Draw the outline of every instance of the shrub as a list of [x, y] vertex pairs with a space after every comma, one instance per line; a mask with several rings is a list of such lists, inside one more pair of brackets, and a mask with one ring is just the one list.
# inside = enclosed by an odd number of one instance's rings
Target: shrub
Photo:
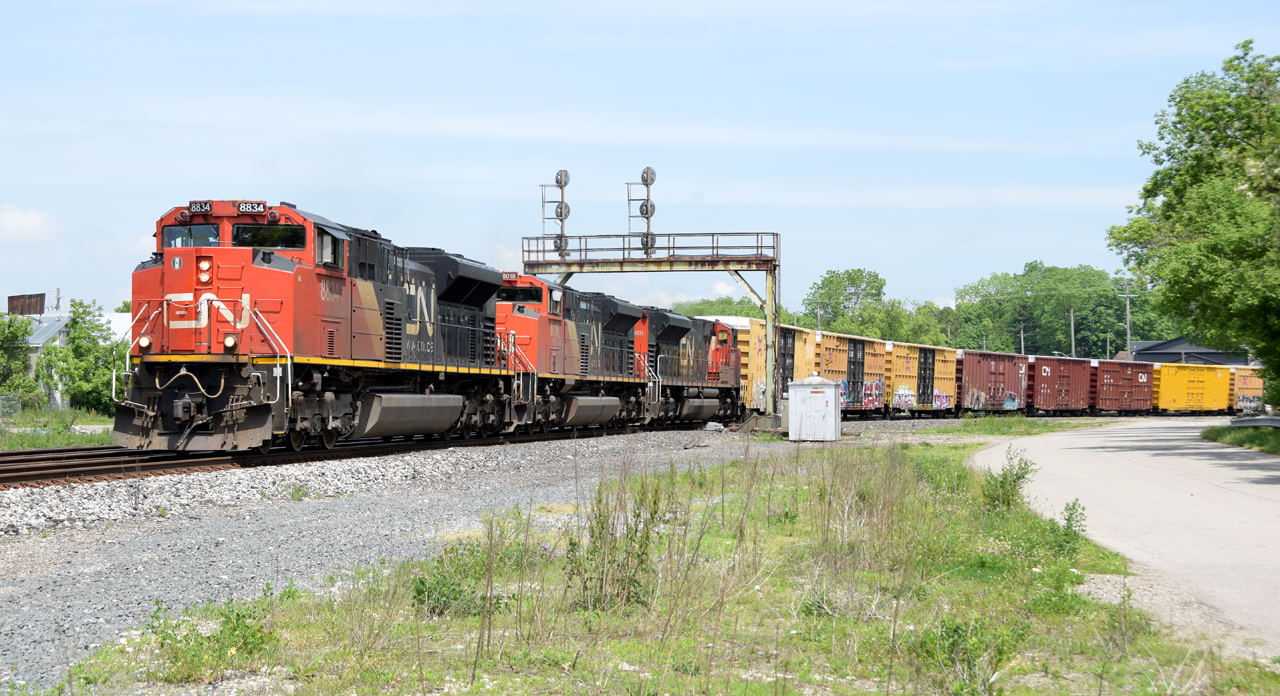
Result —
[[1007, 451], [1005, 464], [999, 473], [989, 471], [985, 473], [983, 487], [983, 496], [986, 509], [992, 512], [1011, 510], [1023, 504], [1023, 488], [1036, 469], [1031, 461], [1022, 456], [1023, 452], [1009, 447]]
[[577, 594], [576, 604], [582, 609], [595, 610], [635, 604], [647, 606], [656, 574], [652, 557], [659, 538], [658, 528], [664, 508], [660, 481], [657, 477], [640, 476], [621, 480], [627, 484], [611, 494], [606, 491], [605, 483], [598, 484], [595, 503], [588, 513], [585, 536], [579, 531], [567, 540], [565, 571]]
[[1064, 507], [1061, 523], [1053, 519], [1048, 520], [1052, 530], [1052, 550], [1058, 557], [1075, 557], [1084, 541], [1085, 523], [1085, 509], [1076, 498]]
[[925, 634], [914, 647], [914, 653], [935, 665], [940, 669], [939, 688], [951, 694], [987, 695], [997, 693], [995, 683], [1007, 663], [1013, 658], [1032, 627], [1034, 620], [1026, 611], [1016, 610], [1008, 614], [997, 617], [987, 616], [974, 616], [967, 619], [953, 617], [942, 619], [936, 632]]
[[268, 605], [265, 598], [250, 602], [236, 603], [229, 599], [213, 611], [208, 624], [200, 626], [194, 613], [188, 610], [182, 618], [173, 618], [158, 599], [148, 627], [156, 641], [159, 653], [165, 660], [162, 667], [150, 675], [162, 681], [174, 683], [205, 681], [233, 666], [251, 663], [276, 645], [277, 637], [267, 622]]

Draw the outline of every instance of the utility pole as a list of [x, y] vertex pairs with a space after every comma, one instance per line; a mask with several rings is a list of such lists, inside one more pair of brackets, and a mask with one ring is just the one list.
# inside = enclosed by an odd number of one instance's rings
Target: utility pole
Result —
[[822, 329], [821, 318], [821, 309], [820, 305], [816, 307], [817, 321], [817, 329], [820, 333]]
[[1121, 295], [1126, 299], [1126, 352], [1128, 361], [1133, 361], [1131, 331], [1131, 323], [1130, 298], [1137, 296], [1130, 294], [1130, 282], [1126, 282], [1125, 295]]
[[55, 314], [60, 312], [60, 288], [55, 288]]
[[986, 334], [983, 334], [983, 350], [986, 351], [987, 349], [987, 345]]
[[1076, 356], [1076, 346], [1074, 324], [1074, 309], [1073, 305], [1070, 309], [1070, 320], [1071, 342], [1071, 355], [1074, 359]]
[[1110, 333], [1108, 332], [1106, 336], [1106, 355], [1109, 360], [1111, 355], [1110, 346]]
[[1025, 347], [1025, 340], [1024, 325], [1020, 325], [1020, 353], [1024, 355], [1026, 354]]

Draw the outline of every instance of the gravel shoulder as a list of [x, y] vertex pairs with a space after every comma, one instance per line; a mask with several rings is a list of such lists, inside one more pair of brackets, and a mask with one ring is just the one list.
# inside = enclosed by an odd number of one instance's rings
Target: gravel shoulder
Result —
[[267, 582], [278, 588], [292, 579], [302, 586], [316, 586], [331, 574], [380, 560], [429, 556], [440, 541], [478, 528], [481, 512], [510, 505], [563, 507], [583, 501], [601, 477], [613, 475], [622, 467], [665, 471], [673, 461], [681, 469], [693, 463], [714, 464], [771, 452], [794, 451], [794, 444], [751, 442], [732, 433], [673, 431], [484, 447], [455, 448], [379, 457], [161, 477], [140, 480], [0, 491], [0, 637], [0, 684], [9, 681], [48, 685], [64, 676], [66, 667], [96, 647], [136, 633], [160, 599], [169, 608], [257, 596]]
[[[561, 513], [588, 497], [597, 481], [621, 469], [665, 470], [673, 463], [679, 468], [796, 451], [795, 443], [751, 441], [730, 432], [674, 431], [485, 447], [454, 448], [378, 457], [0, 492], [0, 685], [11, 681], [47, 686], [64, 677], [66, 667], [97, 647], [137, 633], [160, 599], [171, 610], [204, 602], [258, 596], [266, 582], [278, 588], [292, 580], [302, 586], [319, 586], [328, 576], [364, 564], [432, 555], [440, 541], [478, 529], [483, 511], [517, 504]], [[939, 421], [902, 419], [890, 421], [849, 421], [842, 445], [892, 442], [999, 443], [1012, 438], [923, 435], [917, 431], [937, 426]], [[1165, 621], [1178, 621], [1180, 615], [1143, 602]], [[1164, 596], [1186, 596], [1154, 579]]]

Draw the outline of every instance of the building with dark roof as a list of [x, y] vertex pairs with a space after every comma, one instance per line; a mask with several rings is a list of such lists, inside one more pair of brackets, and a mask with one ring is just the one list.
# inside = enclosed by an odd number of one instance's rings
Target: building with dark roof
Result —
[[1133, 341], [1134, 360], [1143, 362], [1162, 363], [1183, 363], [1188, 364], [1258, 366], [1258, 361], [1254, 360], [1246, 353], [1232, 353], [1193, 344], [1183, 337], [1179, 337], [1166, 341]]

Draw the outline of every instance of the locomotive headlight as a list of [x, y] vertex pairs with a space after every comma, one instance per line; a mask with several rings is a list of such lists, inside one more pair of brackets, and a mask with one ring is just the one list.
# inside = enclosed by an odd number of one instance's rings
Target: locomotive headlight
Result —
[[198, 264], [198, 268], [202, 271], [209, 271], [211, 268], [211, 262], [207, 259], [202, 259]]
[[198, 274], [198, 278], [201, 283], [209, 283], [211, 279], [211, 275], [208, 271], [204, 271]]
[[138, 345], [140, 349], [145, 350], [149, 349], [152, 343], [150, 336], [145, 336], [140, 337], [138, 341]]
[[229, 334], [225, 336], [223, 343], [227, 350], [235, 350], [237, 343], [237, 336]]

